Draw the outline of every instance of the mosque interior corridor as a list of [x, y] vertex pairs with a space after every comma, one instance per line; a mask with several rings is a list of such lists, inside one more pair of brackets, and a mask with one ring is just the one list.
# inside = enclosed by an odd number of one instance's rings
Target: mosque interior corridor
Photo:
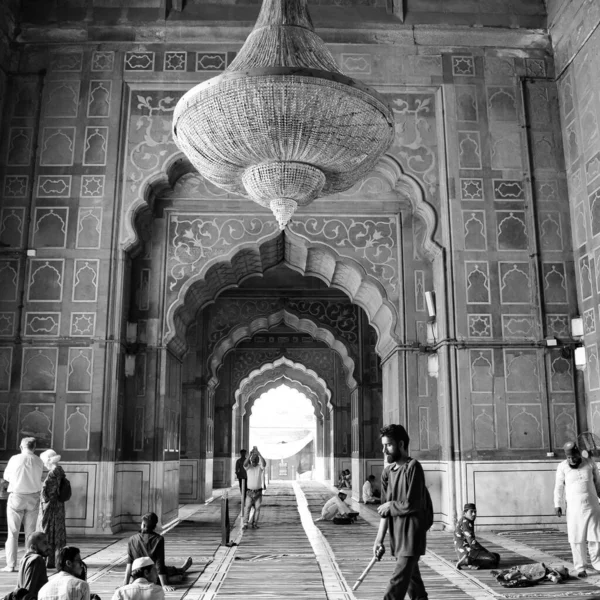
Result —
[[[509, 560], [569, 559], [553, 501], [555, 475], [569, 441], [600, 457], [600, 61], [600, 0], [267, 0], [264, 14], [257, 0], [0, 0], [0, 474], [24, 437], [35, 437], [37, 453], [54, 449], [74, 491], [65, 508], [67, 540], [81, 543], [103, 600], [119, 579], [125, 538], [149, 511], [169, 526], [170, 551], [178, 556], [193, 548], [197, 578], [176, 593], [194, 600], [259, 595], [267, 583], [274, 597], [377, 598], [391, 565], [384, 560], [353, 596], [349, 588], [368, 560], [377, 517], [361, 501], [362, 484], [383, 471], [380, 429], [392, 423], [406, 426], [411, 454], [423, 467], [436, 521], [422, 569], [433, 598], [502, 597], [487, 574], [453, 572], [449, 537], [465, 503], [476, 503], [478, 531]], [[236, 459], [256, 444], [267, 460], [268, 491], [261, 530], [233, 533], [240, 546], [219, 548], [219, 496], [228, 489], [236, 519]], [[182, 116], [199, 90], [219, 91], [222, 81], [248, 86], [243, 102], [214, 92], [214, 130], [183, 143]], [[344, 471], [351, 480], [350, 498], [362, 512], [359, 524], [338, 528], [311, 520]], [[288, 48], [256, 53], [261, 79], [247, 61], [255, 40], [293, 39]], [[226, 147], [212, 166], [197, 162], [209, 137]], [[340, 85], [360, 107], [331, 118]], [[563, 587], [584, 598], [596, 588], [592, 579]], [[261, 91], [291, 73], [280, 100]], [[263, 174], [277, 198], [252, 194]], [[240, 151], [241, 140], [257, 132], [265, 135]], [[310, 65], [298, 80], [297, 63], [306, 53]], [[7, 528], [0, 494], [0, 536]]]
[[[353, 592], [352, 587], [370, 559], [379, 517], [371, 506], [352, 503], [361, 514], [353, 525], [336, 525], [329, 521], [315, 522], [323, 504], [334, 492], [332, 487], [313, 481], [272, 481], [265, 494], [259, 529], [241, 530], [238, 516], [240, 499], [237, 487], [219, 491], [210, 503], [180, 507], [180, 518], [165, 529], [167, 563], [180, 565], [189, 554], [194, 562], [185, 581], [177, 585], [174, 592], [166, 594], [167, 599], [222, 600], [246, 599], [351, 600], [377, 600], [381, 598], [394, 564], [388, 553], [372, 570], [359, 588]], [[545, 582], [531, 588], [503, 589], [488, 570], [457, 572], [451, 532], [437, 531], [429, 532], [427, 554], [420, 560], [420, 567], [430, 600], [490, 600], [506, 598], [566, 598], [580, 600], [600, 597], [600, 574], [583, 579], [574, 578], [560, 584]], [[537, 530], [516, 528], [503, 532], [479, 532], [478, 537], [489, 549], [501, 554], [500, 569], [543, 561], [548, 566], [569, 565], [570, 550], [565, 534], [555, 529]], [[122, 533], [111, 537], [73, 537], [69, 542], [79, 547], [88, 568], [88, 579], [92, 592], [107, 600], [122, 582], [125, 565], [127, 536]], [[229, 497], [232, 526], [230, 546], [221, 545], [221, 494], [226, 491]], [[4, 595], [13, 589], [17, 573], [0, 573], [0, 594]]]

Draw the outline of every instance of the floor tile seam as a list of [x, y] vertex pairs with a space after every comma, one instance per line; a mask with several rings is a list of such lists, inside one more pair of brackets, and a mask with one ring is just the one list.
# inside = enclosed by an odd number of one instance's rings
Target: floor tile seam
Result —
[[243, 536], [243, 531], [241, 526], [242, 518], [240, 513], [235, 520], [231, 530], [230, 545], [228, 546], [221, 544], [213, 555], [213, 561], [204, 569], [182, 597], [182, 600], [211, 600], [215, 598], [225, 579], [234, 560]]
[[[292, 480], [292, 487], [296, 496], [296, 504], [305, 533], [313, 549], [317, 563], [323, 576], [323, 584], [328, 600], [356, 600], [356, 599], [335, 558], [333, 551], [326, 538], [314, 522], [308, 506], [308, 502], [305, 495], [298, 482]], [[333, 586], [328, 576], [333, 575], [338, 586]]]
[[466, 572], [457, 570], [453, 562], [447, 560], [435, 552], [430, 550], [426, 550], [426, 554], [420, 558], [424, 564], [433, 570], [473, 598], [479, 600], [487, 600], [503, 596], [500, 594], [484, 583], [480, 581]]

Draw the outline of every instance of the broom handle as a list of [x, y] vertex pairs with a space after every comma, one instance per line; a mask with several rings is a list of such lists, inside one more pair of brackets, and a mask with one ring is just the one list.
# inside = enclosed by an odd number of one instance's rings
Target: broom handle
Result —
[[352, 589], [352, 591], [353, 591], [357, 590], [369, 572], [375, 564], [379, 560], [375, 555], [371, 560], [358, 579], [354, 585]]

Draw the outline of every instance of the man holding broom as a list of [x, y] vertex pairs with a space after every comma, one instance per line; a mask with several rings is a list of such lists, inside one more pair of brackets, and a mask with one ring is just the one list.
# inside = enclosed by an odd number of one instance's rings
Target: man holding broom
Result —
[[380, 558], [383, 554], [385, 536], [389, 530], [391, 551], [396, 558], [396, 565], [391, 579], [384, 596], [384, 600], [403, 600], [408, 592], [411, 600], [427, 600], [428, 596], [422, 580], [418, 565], [419, 557], [425, 554], [426, 546], [426, 533], [433, 523], [433, 509], [430, 496], [425, 484], [424, 472], [419, 462], [408, 455], [409, 437], [404, 427], [394, 423], [381, 429], [381, 438], [384, 456], [387, 464], [382, 474], [381, 496], [382, 504], [378, 509], [381, 519], [373, 550], [375, 557]]

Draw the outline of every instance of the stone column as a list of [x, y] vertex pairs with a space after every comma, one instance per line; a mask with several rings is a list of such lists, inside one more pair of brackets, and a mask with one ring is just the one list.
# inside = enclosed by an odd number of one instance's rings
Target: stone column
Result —
[[203, 388], [201, 407], [202, 418], [202, 429], [205, 433], [205, 438], [201, 450], [201, 461], [204, 466], [204, 492], [205, 498], [211, 497], [213, 489], [213, 476], [214, 462], [213, 458], [214, 452], [214, 404], [215, 388], [210, 385]]
[[363, 399], [363, 391], [361, 386], [357, 386], [351, 393], [351, 412], [352, 434], [351, 456], [352, 472], [352, 497], [356, 500], [361, 500], [361, 490], [365, 475], [364, 446], [364, 433], [363, 428], [364, 422]]
[[398, 423], [406, 426], [406, 405], [407, 401], [406, 394], [406, 372], [405, 355], [397, 348], [382, 361], [382, 386], [383, 396], [382, 400], [383, 418], [383, 425], [394, 423]]
[[324, 422], [324, 418], [321, 416], [316, 419], [315, 455], [315, 479], [322, 480], [326, 479], [325, 474], [326, 470], [325, 461], [326, 463], [325, 446], [325, 440], [324, 436], [325, 432]]

